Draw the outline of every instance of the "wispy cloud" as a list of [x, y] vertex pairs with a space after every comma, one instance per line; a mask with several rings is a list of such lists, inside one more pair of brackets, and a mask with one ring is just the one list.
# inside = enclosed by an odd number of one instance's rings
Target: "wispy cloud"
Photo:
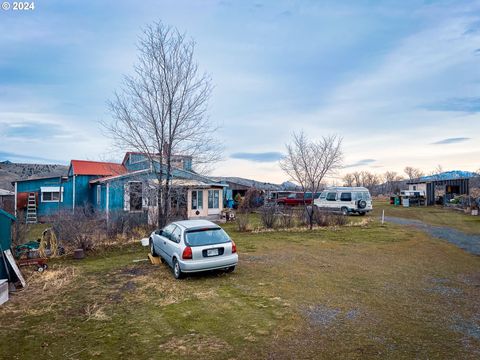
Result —
[[433, 145], [450, 144], [459, 143], [467, 141], [471, 139], [472, 138], [464, 137], [452, 137], [454, 138], [449, 138], [443, 139], [439, 141], [432, 143]]
[[440, 111], [452, 111], [469, 112], [471, 113], [476, 112], [480, 112], [480, 97], [467, 97], [463, 98], [455, 98], [449, 99], [439, 102], [428, 104], [425, 108], [429, 110]]
[[24, 161], [26, 160], [30, 162], [32, 161], [36, 161], [54, 163], [59, 164], [57, 163], [62, 163], [62, 161], [41, 157], [16, 153], [3, 151], [0, 150], [0, 161], [10, 160], [11, 161]]
[[373, 159], [363, 159], [354, 163], [345, 165], [344, 168], [350, 168], [364, 166], [369, 165], [375, 162], [377, 160]]
[[238, 159], [247, 160], [255, 162], [272, 162], [279, 161], [283, 156], [283, 154], [279, 152], [260, 152], [256, 153], [238, 152], [239, 153], [234, 153], [229, 156], [233, 159]]

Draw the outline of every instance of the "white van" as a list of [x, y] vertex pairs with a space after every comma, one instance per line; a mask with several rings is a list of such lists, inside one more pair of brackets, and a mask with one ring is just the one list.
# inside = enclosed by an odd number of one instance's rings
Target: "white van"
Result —
[[323, 190], [319, 198], [314, 200], [314, 205], [323, 210], [341, 211], [344, 216], [352, 213], [357, 213], [360, 215], [364, 215], [372, 210], [372, 199], [368, 189], [364, 187], [333, 187]]

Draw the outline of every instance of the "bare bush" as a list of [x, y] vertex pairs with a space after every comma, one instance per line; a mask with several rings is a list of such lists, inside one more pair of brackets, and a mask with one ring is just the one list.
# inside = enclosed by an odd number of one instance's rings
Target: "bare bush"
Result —
[[279, 217], [280, 227], [285, 228], [290, 228], [294, 226], [295, 224], [295, 212], [293, 208], [294, 207], [285, 207], [281, 213]]
[[75, 214], [67, 210], [58, 212], [50, 217], [49, 220], [57, 237], [63, 244], [67, 251], [76, 248], [81, 248], [86, 251], [91, 250], [94, 248], [98, 239], [105, 238], [106, 234], [106, 219], [92, 212], [90, 208], [86, 207], [76, 208]]
[[277, 207], [275, 206], [263, 206], [260, 210], [261, 220], [264, 227], [268, 229], [274, 228], [276, 224], [276, 219], [278, 212]]
[[314, 206], [314, 216], [315, 222], [318, 226], [322, 227], [335, 226], [342, 226], [346, 225], [348, 221], [347, 217], [341, 214], [329, 212], [321, 210]]
[[13, 222], [12, 235], [12, 245], [14, 248], [17, 244], [18, 245], [22, 244], [26, 242], [26, 237], [28, 233], [29, 229], [28, 224], [26, 224], [25, 219], [25, 214], [22, 210], [17, 213], [17, 220]]
[[147, 233], [153, 229], [153, 227], [148, 225], [148, 214], [143, 212], [137, 213], [128, 213], [121, 211], [111, 214], [108, 226], [108, 236], [112, 237], [120, 235], [126, 236], [130, 236], [139, 233]]
[[238, 231], [243, 232], [247, 231], [249, 230], [250, 220], [250, 214], [246, 212], [241, 212], [236, 214], [236, 222]]

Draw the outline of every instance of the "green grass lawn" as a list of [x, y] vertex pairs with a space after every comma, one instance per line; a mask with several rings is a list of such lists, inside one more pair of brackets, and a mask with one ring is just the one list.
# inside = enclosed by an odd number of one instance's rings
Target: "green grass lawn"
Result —
[[385, 210], [385, 216], [391, 216], [412, 219], [416, 219], [431, 225], [444, 226], [449, 227], [472, 234], [480, 234], [480, 216], [472, 216], [458, 211], [437, 206], [408, 207], [396, 206], [391, 205], [386, 201], [380, 201], [378, 200], [374, 202], [374, 210], [373, 214], [376, 216], [381, 216], [382, 210]]
[[168, 268], [134, 260], [146, 258], [147, 250], [139, 245], [126, 247], [79, 261], [58, 259], [45, 274], [29, 274], [29, 287], [0, 308], [0, 354], [7, 359], [178, 359], [186, 358], [227, 359], [264, 358], [281, 359], [322, 358], [383, 359], [387, 358], [414, 359], [477, 359], [480, 354], [480, 259], [444, 242], [433, 239], [411, 228], [392, 225], [381, 226], [377, 220], [330, 230], [329, 229], [238, 233], [232, 223], [224, 226], [238, 245], [240, 260], [238, 267], [233, 274], [213, 273], [192, 276], [180, 281], [175, 281]]

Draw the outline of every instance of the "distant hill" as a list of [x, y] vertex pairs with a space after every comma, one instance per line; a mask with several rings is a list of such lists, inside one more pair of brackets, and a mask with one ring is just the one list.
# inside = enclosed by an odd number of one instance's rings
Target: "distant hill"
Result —
[[68, 166], [53, 164], [28, 164], [14, 163], [8, 160], [6, 161], [0, 162], [0, 189], [4, 189], [14, 191], [14, 186], [10, 183], [13, 181], [37, 177], [59, 176], [68, 174]]

